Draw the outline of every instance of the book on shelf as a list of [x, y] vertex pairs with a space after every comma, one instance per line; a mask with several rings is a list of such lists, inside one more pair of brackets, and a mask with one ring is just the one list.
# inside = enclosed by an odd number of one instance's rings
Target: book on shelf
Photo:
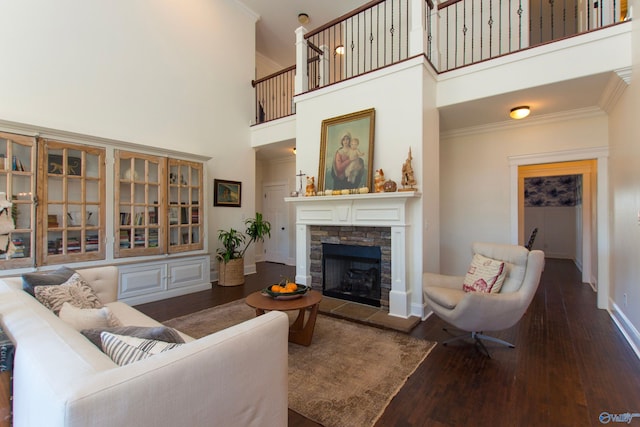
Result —
[[128, 230], [120, 230], [120, 238], [119, 242], [120, 248], [126, 249], [130, 248], [131, 244], [130, 243], [130, 231]]
[[73, 253], [80, 252], [81, 250], [81, 244], [79, 239], [75, 237], [70, 237], [68, 238], [67, 239], [67, 253]]
[[13, 155], [12, 158], [12, 170], [15, 171], [25, 171], [24, 165], [23, 164], [19, 158], [17, 156]]
[[131, 225], [131, 214], [127, 212], [120, 212], [120, 225]]
[[59, 227], [59, 225], [57, 215], [53, 215], [51, 214], [47, 216], [48, 226], [48, 228], [55, 228]]
[[99, 250], [99, 239], [97, 234], [90, 234], [92, 235], [87, 235], [85, 238], [85, 251], [88, 252], [94, 252]]
[[144, 225], [144, 213], [140, 212], [137, 212], [135, 216], [135, 221], [134, 225]]
[[26, 254], [24, 241], [21, 237], [13, 236], [12, 239], [11, 239], [15, 249], [15, 252], [9, 257], [14, 258], [22, 258], [26, 257]]

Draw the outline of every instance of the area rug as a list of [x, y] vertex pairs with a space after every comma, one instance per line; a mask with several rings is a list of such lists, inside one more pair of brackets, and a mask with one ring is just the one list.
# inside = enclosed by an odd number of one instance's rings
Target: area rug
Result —
[[[372, 426], [382, 414], [387, 405], [433, 348], [435, 343], [415, 338], [399, 332], [385, 330], [319, 314], [317, 320], [312, 344], [308, 347], [289, 343], [289, 378], [288, 403], [291, 410], [327, 427], [352, 427]], [[255, 311], [241, 300], [166, 321], [165, 325], [175, 328], [191, 336], [198, 338], [241, 322], [255, 316]], [[304, 365], [297, 362], [304, 360]], [[291, 318], [295, 313], [289, 312]]]

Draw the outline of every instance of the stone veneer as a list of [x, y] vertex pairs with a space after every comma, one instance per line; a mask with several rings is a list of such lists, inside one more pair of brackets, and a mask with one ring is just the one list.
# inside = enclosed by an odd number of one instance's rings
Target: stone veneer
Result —
[[315, 289], [322, 291], [322, 243], [337, 244], [345, 244], [359, 246], [379, 246], [381, 250], [381, 297], [380, 304], [382, 308], [389, 310], [389, 293], [391, 289], [391, 227], [345, 226], [315, 226], [310, 226], [310, 272], [312, 280], [311, 286]]

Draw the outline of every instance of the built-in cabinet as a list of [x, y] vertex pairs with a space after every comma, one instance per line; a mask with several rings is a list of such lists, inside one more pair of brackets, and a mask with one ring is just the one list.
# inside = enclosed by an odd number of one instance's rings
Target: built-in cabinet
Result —
[[119, 298], [134, 302], [145, 302], [209, 288], [209, 255], [205, 253], [204, 190], [204, 171], [203, 162], [171, 156], [178, 153], [140, 151], [130, 150], [132, 144], [126, 144], [126, 149], [105, 144], [83, 144], [55, 139], [0, 132], [0, 189], [12, 203], [11, 216], [16, 226], [7, 237], [15, 249], [11, 255], [0, 249], [0, 270], [7, 274], [16, 269], [15, 275], [28, 270], [96, 261], [100, 264], [118, 264], [120, 268]]
[[105, 259], [105, 149], [42, 139], [38, 146], [38, 158], [37, 225], [37, 265], [59, 264]]
[[[10, 215], [14, 223], [15, 228], [8, 234], [5, 248], [0, 246], [0, 269], [11, 269], [32, 266], [35, 261], [35, 210], [34, 197], [35, 193], [36, 149], [35, 138], [21, 135], [0, 132], [0, 192], [4, 193], [3, 197], [13, 204], [10, 210]], [[9, 241], [15, 251], [11, 255], [7, 255]]]
[[183, 160], [169, 159], [169, 183], [168, 206], [169, 232], [168, 241], [170, 253], [182, 252], [202, 249], [203, 229], [201, 222], [200, 212], [203, 195], [203, 171], [202, 164]]
[[115, 257], [123, 257], [163, 254], [166, 250], [166, 238], [163, 234], [167, 224], [166, 205], [166, 158], [124, 151], [116, 150], [115, 155], [115, 174], [116, 178], [115, 193], [116, 207], [117, 205]]
[[210, 260], [208, 255], [164, 261], [152, 262], [141, 264], [121, 266], [119, 270], [120, 284], [118, 299], [131, 304], [138, 304], [154, 300], [159, 295], [166, 298], [183, 294], [185, 289], [200, 290], [201, 285], [209, 281]]

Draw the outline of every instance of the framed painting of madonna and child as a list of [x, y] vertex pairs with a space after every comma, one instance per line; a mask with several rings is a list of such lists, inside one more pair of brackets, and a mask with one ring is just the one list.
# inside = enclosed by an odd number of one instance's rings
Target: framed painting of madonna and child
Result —
[[318, 191], [354, 189], [365, 187], [371, 189], [373, 173], [372, 166], [374, 146], [374, 135], [375, 109], [368, 109], [337, 117], [323, 120], [321, 131], [320, 158], [318, 186]]

